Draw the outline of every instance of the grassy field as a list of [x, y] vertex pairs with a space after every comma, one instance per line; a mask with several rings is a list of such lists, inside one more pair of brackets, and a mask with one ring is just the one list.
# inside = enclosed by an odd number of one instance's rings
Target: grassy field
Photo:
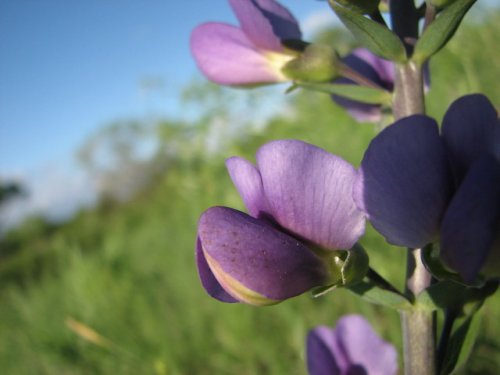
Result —
[[[263, 308], [223, 304], [210, 299], [201, 288], [194, 263], [194, 246], [197, 218], [209, 206], [221, 204], [242, 209], [242, 203], [224, 168], [224, 158], [236, 154], [252, 159], [259, 145], [270, 139], [297, 138], [316, 144], [358, 165], [363, 151], [376, 132], [372, 126], [354, 122], [325, 95], [292, 95], [283, 110], [270, 120], [264, 129], [237, 124], [238, 134], [218, 152], [207, 153], [204, 149], [202, 135], [165, 140], [164, 148], [174, 142], [187, 152], [176, 158], [155, 182], [125, 203], [106, 202], [94, 209], [80, 213], [71, 221], [57, 227], [34, 219], [8, 235], [0, 244], [0, 319], [0, 372], [4, 374], [239, 374], [305, 374], [304, 342], [308, 329], [320, 324], [333, 325], [338, 317], [347, 313], [360, 313], [372, 322], [379, 334], [401, 348], [399, 318], [396, 312], [368, 304], [345, 290], [336, 291], [318, 299], [305, 295], [272, 307]], [[432, 63], [432, 88], [427, 100], [429, 112], [440, 119], [449, 103], [460, 95], [478, 91], [485, 92], [496, 105], [500, 105], [500, 92], [496, 78], [500, 75], [500, 52], [485, 45], [495, 46], [500, 37], [500, 15], [494, 14], [481, 21], [482, 27], [471, 22]], [[498, 293], [483, 306], [480, 336], [464, 374], [497, 374], [500, 367], [500, 300]], [[368, 250], [374, 268], [397, 285], [401, 287], [405, 259], [404, 250], [388, 247], [382, 238], [369, 229], [362, 242]], [[202, 134], [207, 131], [208, 117], [191, 126]], [[239, 92], [230, 95], [246, 95]]]

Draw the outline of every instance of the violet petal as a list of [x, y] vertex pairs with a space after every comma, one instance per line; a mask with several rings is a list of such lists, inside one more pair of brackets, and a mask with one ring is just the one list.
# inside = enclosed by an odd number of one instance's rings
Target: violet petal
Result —
[[[390, 61], [379, 58], [368, 50], [364, 48], [357, 48], [342, 60], [349, 67], [359, 73], [386, 90], [392, 91], [394, 86], [394, 64]], [[382, 117], [381, 106], [377, 105], [364, 103], [348, 99], [334, 94], [332, 97], [335, 102], [346, 109], [349, 114], [358, 121], [363, 122], [375, 122], [380, 121]], [[348, 78], [339, 78], [333, 82], [340, 84], [356, 84]]]
[[477, 276], [484, 264], [500, 231], [500, 164], [491, 156], [485, 155], [473, 164], [450, 204], [442, 223], [441, 254], [445, 263], [458, 272], [466, 282], [472, 282]]
[[351, 165], [342, 159], [317, 147], [300, 141], [289, 140], [271, 142], [261, 147], [257, 153], [257, 165], [262, 177], [264, 189], [273, 218], [283, 227], [299, 236], [327, 249], [350, 249], [363, 233], [365, 222], [363, 213], [358, 210], [352, 198], [352, 188], [357, 172]]
[[328, 272], [323, 262], [306, 247], [295, 239], [275, 229], [264, 221], [256, 219], [244, 213], [225, 207], [212, 207], [203, 213], [199, 221], [198, 233], [204, 253], [212, 258], [224, 274], [235, 280], [251, 291], [255, 292], [266, 298], [279, 301], [301, 294], [316, 286], [324, 285], [328, 279]]
[[286, 80], [283, 75], [273, 69], [261, 51], [255, 48], [253, 44], [239, 28], [221, 23], [205, 23], [195, 28], [192, 33], [190, 43], [192, 53], [200, 69], [208, 79], [216, 83], [224, 85], [252, 85], [262, 83], [273, 83]]
[[237, 157], [233, 157], [226, 160], [226, 166], [233, 182], [241, 196], [250, 214], [254, 217], [258, 218], [258, 217], [269, 213], [267, 200], [264, 194], [261, 176], [257, 168], [245, 159]]
[[297, 21], [294, 17], [287, 9], [274, 0], [230, 0], [230, 3], [240, 23], [242, 30], [247, 36], [258, 48], [270, 51], [282, 52], [283, 48], [281, 44], [281, 40], [288, 39], [301, 39], [301, 33]]
[[202, 285], [209, 295], [218, 300], [224, 302], [233, 303], [238, 301], [230, 295], [224, 290], [220, 284], [216, 279], [209, 267], [204, 255], [202, 251], [201, 244], [199, 238], [197, 238], [196, 251], [196, 261], [199, 275]]
[[342, 375], [343, 373], [342, 369], [348, 367], [343, 354], [339, 349], [333, 333], [333, 329], [325, 326], [320, 326], [310, 331], [307, 338], [307, 366], [309, 375]]
[[496, 109], [484, 95], [478, 94], [473, 94], [462, 97], [452, 103], [449, 108], [444, 117], [442, 127], [442, 133], [453, 170], [457, 184], [465, 177], [467, 170], [478, 157], [485, 152], [494, 153], [496, 148], [500, 148], [500, 145], [495, 144], [495, 131], [499, 127]]
[[360, 173], [354, 188], [354, 197], [359, 207], [366, 212], [373, 225], [391, 244], [416, 248], [421, 247], [435, 239], [438, 234], [439, 226], [451, 193], [450, 175], [443, 144], [438, 132], [437, 124], [433, 119], [419, 114], [401, 120], [383, 130], [378, 136], [373, 139], [365, 153], [360, 169]]
[[356, 315], [349, 315], [340, 319], [337, 323], [335, 330], [335, 338], [341, 350], [345, 353], [349, 366], [346, 373], [361, 373], [373, 375], [391, 375], [396, 374], [398, 369], [397, 352], [393, 346], [379, 337], [369, 324], [363, 317]]

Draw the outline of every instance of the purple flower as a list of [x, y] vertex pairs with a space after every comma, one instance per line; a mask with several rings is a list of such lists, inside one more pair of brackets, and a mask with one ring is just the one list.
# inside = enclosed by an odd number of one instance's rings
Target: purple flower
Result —
[[[394, 69], [394, 64], [390, 61], [378, 57], [365, 48], [358, 48], [344, 58], [342, 62], [350, 68], [364, 76], [382, 88], [392, 93], [394, 87], [395, 74]], [[363, 122], [379, 122], [382, 118], [382, 109], [381, 105], [371, 104], [364, 103], [344, 98], [335, 94], [333, 98], [336, 103], [344, 107], [351, 116], [358, 121]], [[333, 83], [344, 84], [356, 84], [348, 78], [339, 78]]]
[[[359, 207], [366, 212], [374, 227], [392, 244], [414, 248], [419, 248], [429, 243], [440, 240], [441, 256], [446, 265], [458, 272], [466, 282], [472, 282], [488, 263], [488, 258], [496, 258], [500, 252], [500, 125], [495, 109], [485, 96], [479, 95], [469, 95], [459, 99], [450, 106], [443, 120], [441, 135], [434, 119], [421, 115], [411, 116], [398, 121], [381, 132], [369, 145], [361, 165], [359, 177], [355, 184], [354, 197]], [[497, 276], [499, 276], [498, 266], [494, 268]]]
[[310, 332], [307, 339], [307, 367], [310, 375], [392, 375], [397, 373], [398, 368], [397, 353], [394, 347], [380, 338], [373, 330], [369, 323], [362, 317], [358, 315], [348, 315], [341, 318], [334, 329], [324, 326], [317, 327]]
[[190, 43], [192, 53], [200, 69], [210, 81], [224, 85], [251, 85], [280, 82], [288, 80], [281, 71], [282, 67], [296, 56], [283, 48], [281, 41], [289, 39], [301, 39], [301, 34], [297, 21], [287, 9], [274, 0], [228, 0], [240, 24], [239, 28], [228, 24], [211, 22], [203, 24], [193, 30]]
[[303, 293], [314, 287], [328, 285], [336, 281], [337, 275], [332, 274], [332, 250], [349, 250], [364, 232], [364, 216], [356, 207], [352, 197], [352, 190], [357, 172], [349, 163], [317, 147], [300, 141], [285, 140], [268, 143], [258, 150], [256, 167], [246, 160], [234, 157], [227, 160], [227, 167], [234, 183], [241, 195], [250, 215], [225, 207], [211, 207], [201, 215], [198, 226], [197, 261], [201, 282], [208, 293], [215, 298], [225, 302], [242, 302], [258, 305], [272, 304]]

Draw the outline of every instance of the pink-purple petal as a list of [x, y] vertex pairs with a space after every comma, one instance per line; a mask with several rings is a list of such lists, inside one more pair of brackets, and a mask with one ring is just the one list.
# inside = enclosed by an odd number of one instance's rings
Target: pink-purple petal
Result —
[[280, 301], [303, 293], [314, 287], [323, 285], [330, 279], [324, 262], [306, 247], [295, 239], [277, 230], [262, 220], [256, 219], [244, 213], [225, 207], [212, 207], [203, 213], [199, 220], [198, 233], [203, 251], [215, 261], [223, 272], [240, 283], [247, 288], [266, 298]]
[[491, 103], [484, 95], [478, 94], [473, 94], [462, 97], [452, 103], [445, 115], [442, 127], [442, 134], [453, 170], [456, 182], [459, 184], [466, 174], [468, 169], [479, 156], [486, 152], [495, 154], [500, 146], [495, 138], [499, 126], [497, 113], [494, 107]]
[[500, 233], [500, 163], [489, 155], [484, 155], [473, 164], [450, 204], [442, 223], [441, 232], [441, 255], [446, 264], [459, 273], [466, 282], [471, 282], [476, 278], [489, 255]]
[[393, 346], [379, 337], [369, 324], [363, 317], [356, 315], [348, 315], [338, 321], [335, 330], [335, 338], [340, 349], [345, 355], [349, 365], [345, 373], [349, 374], [354, 373], [374, 375], [392, 375], [396, 374], [398, 369], [397, 352]]
[[249, 212], [252, 216], [257, 218], [264, 215], [269, 214], [268, 204], [263, 189], [262, 180], [259, 172], [255, 166], [243, 158], [233, 157], [226, 160], [226, 166], [230, 176], [245, 204]]
[[354, 190], [354, 196], [359, 208], [366, 212], [374, 227], [391, 243], [395, 245], [416, 248], [421, 247], [437, 238], [440, 223], [451, 194], [451, 179], [443, 144], [438, 132], [437, 124], [433, 119], [419, 114], [401, 120], [383, 130], [370, 144], [364, 156]]
[[198, 270], [199, 277], [203, 287], [210, 296], [222, 302], [233, 303], [238, 301], [226, 292], [217, 280], [210, 269], [202, 250], [201, 243], [199, 238], [197, 238], [196, 251], [196, 262]]
[[306, 346], [307, 350], [307, 366], [309, 375], [343, 375], [343, 371], [347, 366], [346, 360], [343, 354], [339, 349], [331, 328], [324, 326], [320, 326], [310, 331], [307, 338], [307, 342]]
[[273, 218], [283, 227], [295, 234], [327, 249], [350, 249], [364, 232], [365, 219], [363, 213], [358, 210], [352, 198], [352, 188], [357, 172], [351, 165], [342, 159], [317, 147], [300, 141], [289, 140], [271, 142], [260, 148], [257, 154], [257, 165], [261, 175], [265, 192]]
[[216, 83], [224, 85], [253, 85], [263, 83], [273, 83], [283, 81], [284, 77], [278, 72], [272, 69], [262, 51], [256, 48], [243, 31], [236, 27], [221, 23], [205, 23], [195, 28], [192, 33], [190, 43], [192, 53], [199, 68], [208, 79]]
[[284, 51], [280, 40], [289, 39], [301, 39], [301, 34], [298, 23], [292, 14], [284, 7], [274, 0], [229, 0], [233, 10], [237, 17], [243, 31], [256, 47], [265, 50], [279, 52]]

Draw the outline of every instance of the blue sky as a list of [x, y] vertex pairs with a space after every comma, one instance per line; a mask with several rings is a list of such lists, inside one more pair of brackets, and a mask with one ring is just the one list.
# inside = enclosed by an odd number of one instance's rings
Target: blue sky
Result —
[[[207, 20], [235, 21], [226, 1], [120, 0], [18, 0], [0, 2], [0, 170], [32, 167], [43, 161], [65, 156], [72, 152], [92, 130], [107, 122], [118, 118], [139, 116], [151, 113], [180, 116], [176, 98], [178, 91], [197, 73], [188, 47], [190, 30], [196, 25]], [[315, 10], [323, 8], [328, 11], [326, 4], [314, 0], [302, 1], [283, 2], [298, 14], [311, 15]], [[147, 82], [157, 82], [149, 91], [144, 87]]]
[[[77, 172], [73, 159], [75, 151], [91, 133], [103, 125], [117, 119], [138, 117], [150, 115], [174, 117], [182, 116], [177, 99], [179, 92], [198, 72], [189, 52], [189, 33], [196, 25], [206, 21], [221, 21], [236, 23], [226, 0], [196, 1], [152, 0], [7, 0], [0, 2], [0, 177], [18, 178], [28, 184], [32, 195], [40, 195], [39, 191], [46, 191], [37, 199], [45, 202], [39, 209], [53, 206], [51, 196], [75, 195], [61, 190], [60, 180], [85, 181]], [[324, 21], [333, 19], [326, 2], [314, 0], [284, 0], [284, 4], [297, 16], [305, 28], [306, 34]], [[55, 193], [53, 184], [60, 185]], [[73, 190], [79, 182], [73, 182]]]

